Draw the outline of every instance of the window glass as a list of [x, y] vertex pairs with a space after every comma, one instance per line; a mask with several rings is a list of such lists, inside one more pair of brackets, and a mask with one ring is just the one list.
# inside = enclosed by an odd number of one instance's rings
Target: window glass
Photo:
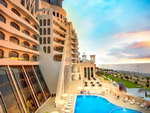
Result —
[[4, 0], [0, 0], [0, 4], [4, 5], [3, 6], [7, 7], [7, 4]]
[[12, 22], [11, 21], [11, 26], [18, 30], [20, 30], [20, 28], [16, 23]]
[[[0, 88], [1, 96], [3, 96], [4, 101], [6, 105], [8, 113], [21, 113], [22, 107], [20, 103], [21, 102], [16, 101], [19, 99], [17, 99], [18, 97], [15, 91], [15, 90], [12, 89], [12, 87], [14, 87], [12, 83], [8, 77], [10, 77], [7, 67], [0, 67], [0, 79], [1, 77], [0, 82]], [[5, 109], [3, 105], [2, 107], [4, 112], [5, 110], [6, 112], [6, 107]], [[0, 103], [1, 105], [2, 100]], [[5, 111], [4, 113], [6, 113]]]
[[12, 52], [9, 52], [9, 57], [14, 57], [18, 58], [19, 56], [20, 55], [16, 52], [14, 51], [10, 51]]
[[23, 71], [22, 67], [20, 66], [10, 66], [11, 69], [14, 77], [15, 77], [17, 84], [22, 95], [22, 99], [23, 98], [27, 108], [30, 113], [34, 113], [37, 109], [37, 105], [35, 101], [35, 98], [33, 97], [33, 93], [32, 93], [27, 80]]
[[34, 68], [35, 70], [39, 80], [41, 84], [45, 94], [48, 99], [50, 97], [50, 93], [45, 81], [43, 76], [40, 70], [39, 66], [34, 66]]
[[48, 46], [48, 53], [50, 53], [50, 46]]
[[36, 96], [40, 104], [43, 104], [45, 101], [43, 93], [40, 86], [37, 78], [33, 70], [32, 66], [24, 66], [30, 81], [32, 85]]
[[20, 13], [15, 9], [13, 8], [11, 9], [16, 15], [21, 16]]
[[4, 23], [6, 23], [6, 18], [2, 15], [0, 13], [0, 21]]
[[0, 40], [4, 40], [5, 38], [5, 34], [4, 33], [0, 31]]
[[10, 42], [12, 42], [16, 44], [19, 44], [19, 39], [18, 39], [15, 37], [11, 36], [10, 38]]
[[48, 39], [47, 43], [50, 44], [50, 37], [48, 37]]
[[4, 56], [4, 51], [0, 49], [0, 58], [3, 58]]

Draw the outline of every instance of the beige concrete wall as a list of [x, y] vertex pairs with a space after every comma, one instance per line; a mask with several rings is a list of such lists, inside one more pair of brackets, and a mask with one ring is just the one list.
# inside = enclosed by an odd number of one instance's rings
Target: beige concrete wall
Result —
[[[80, 63], [80, 69], [82, 78], [86, 78], [84, 76], [84, 68], [88, 69], [89, 66], [90, 69], [90, 75], [91, 73], [91, 66], [93, 69], [94, 76], [93, 74], [94, 78], [95, 76], [95, 64], [90, 62], [83, 62], [85, 63]], [[88, 70], [86, 71], [87, 75], [87, 79], [88, 77]]]

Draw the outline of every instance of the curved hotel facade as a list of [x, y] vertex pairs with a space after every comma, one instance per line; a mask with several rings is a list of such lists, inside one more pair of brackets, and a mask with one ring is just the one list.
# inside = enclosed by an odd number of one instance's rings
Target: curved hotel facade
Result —
[[9, 113], [32, 113], [36, 111], [50, 96], [50, 93], [39, 67], [39, 42], [38, 40], [40, 35], [39, 34], [39, 23], [37, 19], [35, 17], [35, 0], [0, 0], [0, 112]]
[[82, 77], [80, 71], [80, 62], [78, 49], [78, 38], [76, 33], [71, 22], [68, 22], [65, 11], [62, 7], [62, 0], [0, 0], [0, 112], [9, 113], [33, 113], [37, 111], [42, 108], [42, 105], [50, 100], [51, 95], [56, 97], [55, 103], [59, 102], [62, 93], [65, 93], [71, 81], [74, 80], [81, 79]]

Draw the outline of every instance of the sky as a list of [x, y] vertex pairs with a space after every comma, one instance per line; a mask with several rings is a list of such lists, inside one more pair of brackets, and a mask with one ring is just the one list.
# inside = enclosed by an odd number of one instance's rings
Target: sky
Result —
[[136, 63], [150, 63], [150, 0], [64, 0], [63, 4], [63, 8], [66, 10], [67, 14], [68, 21], [72, 22], [78, 36], [79, 44], [79, 51], [81, 55], [85, 52], [87, 56], [95, 54], [96, 56], [96, 64], [105, 64]]

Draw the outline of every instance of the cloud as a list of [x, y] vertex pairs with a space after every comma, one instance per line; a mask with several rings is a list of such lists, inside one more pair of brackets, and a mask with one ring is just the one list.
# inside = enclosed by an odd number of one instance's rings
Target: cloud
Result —
[[113, 56], [120, 59], [122, 58], [129, 59], [141, 59], [150, 58], [150, 41], [145, 41], [141, 42], [134, 42], [130, 44], [126, 44], [126, 45], [120, 48], [115, 48], [111, 49], [109, 53], [108, 54], [109, 56]]
[[121, 33], [116, 35], [112, 38], [122, 38], [127, 37], [128, 38], [129, 37], [134, 38], [142, 36], [143, 37], [149, 38], [150, 36], [150, 31], [148, 30], [146, 31], [139, 31], [135, 32]]

